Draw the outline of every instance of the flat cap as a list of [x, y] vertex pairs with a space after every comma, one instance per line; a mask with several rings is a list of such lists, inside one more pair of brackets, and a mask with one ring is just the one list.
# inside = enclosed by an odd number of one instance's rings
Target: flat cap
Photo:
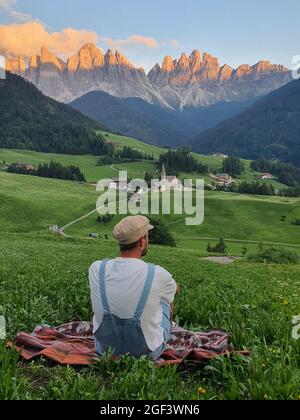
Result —
[[147, 234], [151, 230], [154, 228], [150, 223], [149, 219], [144, 216], [138, 215], [136, 216], [130, 216], [125, 218], [118, 223], [115, 227], [113, 233], [114, 238], [121, 244], [125, 245], [132, 244], [136, 242]]

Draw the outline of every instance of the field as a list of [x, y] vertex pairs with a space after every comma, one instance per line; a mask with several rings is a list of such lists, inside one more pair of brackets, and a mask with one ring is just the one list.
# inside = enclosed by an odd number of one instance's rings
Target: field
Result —
[[[246, 245], [252, 250], [261, 241], [279, 243], [285, 245], [291, 245], [300, 251], [298, 227], [293, 226], [291, 222], [296, 218], [300, 218], [300, 200], [276, 197], [252, 196], [213, 192], [205, 192], [205, 220], [202, 226], [185, 226], [186, 215], [172, 215], [161, 216], [178, 240], [179, 246], [204, 251], [209, 240], [216, 240], [221, 237], [232, 241], [228, 243], [229, 252], [239, 255], [241, 248]], [[95, 187], [71, 182], [17, 175], [0, 172], [0, 181], [1, 185], [0, 196], [1, 201], [0, 212], [0, 231], [27, 233], [47, 231], [49, 225], [57, 224], [61, 227], [91, 211], [96, 208], [96, 201], [100, 194], [96, 192]], [[66, 232], [70, 235], [86, 239], [90, 233], [97, 232], [101, 235], [108, 234], [110, 238], [113, 225], [118, 221], [119, 216], [115, 216], [114, 220], [108, 225], [99, 224], [96, 220], [96, 213], [69, 228]], [[283, 222], [282, 216], [287, 217]]]
[[72, 165], [79, 166], [86, 178], [88, 182], [96, 182], [101, 179], [106, 178], [118, 177], [119, 169], [127, 171], [130, 178], [136, 178], [138, 177], [143, 179], [145, 170], [148, 169], [154, 172], [156, 171], [156, 165], [152, 162], [136, 162], [104, 166], [97, 166], [98, 157], [87, 155], [80, 156], [74, 155], [54, 154], [50, 154], [31, 151], [0, 149], [0, 162], [4, 161], [8, 163], [19, 162], [28, 162], [36, 166], [43, 163], [48, 163], [53, 160], [64, 165]]
[[[203, 260], [208, 242], [214, 243], [221, 237], [225, 238], [229, 255], [240, 255], [242, 248], [246, 246], [249, 252], [254, 251], [260, 242], [277, 244], [300, 253], [299, 228], [290, 223], [296, 218], [300, 218], [300, 199], [243, 195], [207, 191], [205, 197], [205, 220], [202, 226], [185, 226], [185, 215], [169, 215], [161, 216], [177, 240], [179, 246], [174, 249], [152, 246], [146, 260], [163, 266], [173, 274], [181, 290], [176, 302], [175, 320], [181, 325], [193, 330], [224, 329], [228, 331], [233, 345], [239, 350], [247, 349], [251, 351], [251, 358], [235, 356], [231, 359], [221, 358], [195, 373], [172, 367], [160, 369], [144, 359], [136, 360], [126, 357], [114, 363], [108, 354], [91, 368], [78, 369], [57, 367], [43, 359], [30, 363], [22, 363], [15, 352], [7, 349], [4, 342], [0, 340], [0, 399], [179, 399], [215, 399], [237, 399], [294, 400], [300, 398], [300, 341], [292, 340], [292, 318], [300, 313], [300, 265], [275, 265], [251, 263], [244, 258], [231, 265], [223, 266]], [[5, 316], [7, 323], [7, 339], [13, 339], [18, 331], [31, 332], [36, 325], [44, 323], [55, 326], [73, 320], [92, 320], [87, 274], [89, 266], [95, 259], [118, 256], [118, 250], [110, 232], [120, 216], [116, 216], [111, 223], [104, 225], [97, 222], [95, 213], [65, 230], [72, 238], [59, 238], [48, 233], [48, 225], [57, 224], [61, 227], [94, 209], [98, 195], [93, 185], [11, 174], [0, 170], [0, 314]], [[139, 176], [151, 162], [137, 162], [101, 168], [96, 167], [96, 158], [92, 156], [49, 155], [24, 151], [0, 150], [0, 161], [29, 161], [35, 164], [53, 159], [62, 163], [79, 165], [90, 181], [103, 177], [117, 176], [117, 169], [127, 168], [134, 177]], [[97, 231], [102, 239], [92, 241], [88, 235]], [[205, 393], [199, 394], [198, 387], [205, 388]]]
[[[153, 247], [147, 259], [163, 266], [171, 272], [182, 288], [176, 302], [176, 320], [182, 325], [192, 329], [223, 328], [230, 332], [232, 342], [237, 349], [250, 349], [251, 358], [219, 359], [196, 373], [191, 373], [171, 367], [160, 369], [145, 360], [135, 360], [127, 357], [116, 363], [106, 356], [92, 368], [79, 369], [56, 367], [43, 360], [38, 360], [32, 363], [20, 363], [16, 354], [0, 343], [0, 399], [214, 399], [298, 399], [300, 379], [300, 342], [291, 339], [292, 319], [300, 310], [299, 287], [300, 266], [280, 266], [237, 262], [230, 266], [220, 266], [201, 260], [201, 253], [188, 250]], [[8, 338], [13, 338], [18, 331], [30, 331], [38, 324], [44, 323], [56, 325], [72, 320], [91, 320], [91, 312], [87, 275], [88, 267], [94, 259], [117, 256], [117, 246], [109, 241], [66, 240], [45, 235], [1, 233], [0, 274], [0, 311], [6, 316]], [[205, 395], [198, 395], [198, 387], [203, 387], [206, 391]]]
[[[80, 167], [88, 182], [95, 182], [103, 178], [107, 178], [118, 177], [118, 170], [127, 171], [130, 178], [138, 178], [143, 179], [145, 171], [148, 170], [159, 177], [157, 163], [149, 161], [117, 164], [104, 166], [97, 166], [98, 157], [89, 155], [77, 156], [79, 155], [69, 155], [37, 152], [24, 150], [18, 150], [0, 149], [0, 167], [15, 162], [28, 162], [36, 166], [42, 163], [48, 163], [53, 160], [64, 165], [74, 165]], [[117, 148], [121, 148], [125, 146], [129, 146], [144, 153], [152, 154], [157, 161], [160, 155], [166, 153], [166, 149], [147, 144], [132, 138], [106, 132], [100, 132], [106, 140], [114, 143]], [[223, 159], [219, 157], [215, 157], [192, 153], [193, 156], [200, 162], [208, 166], [210, 172], [221, 172]], [[256, 181], [257, 172], [250, 170], [250, 160], [243, 160], [245, 167], [245, 172], [241, 175], [240, 180], [244, 181]], [[179, 175], [182, 180], [203, 178], [207, 184], [211, 184], [212, 180], [209, 175], [189, 174], [183, 173]], [[269, 180], [264, 182], [272, 183], [277, 190], [286, 186], [279, 183], [275, 180]]]

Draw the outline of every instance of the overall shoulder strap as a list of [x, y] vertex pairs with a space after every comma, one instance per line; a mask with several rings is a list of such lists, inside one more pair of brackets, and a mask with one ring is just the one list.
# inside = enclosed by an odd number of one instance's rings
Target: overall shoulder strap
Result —
[[99, 274], [99, 278], [100, 292], [101, 300], [104, 311], [109, 312], [110, 312], [110, 310], [107, 298], [106, 290], [105, 277], [106, 267], [109, 260], [110, 259], [104, 259], [100, 265]]
[[141, 317], [146, 304], [149, 296], [150, 290], [151, 290], [154, 278], [155, 266], [152, 264], [148, 264], [148, 272], [146, 282], [140, 299], [135, 312], [134, 319], [138, 321]]

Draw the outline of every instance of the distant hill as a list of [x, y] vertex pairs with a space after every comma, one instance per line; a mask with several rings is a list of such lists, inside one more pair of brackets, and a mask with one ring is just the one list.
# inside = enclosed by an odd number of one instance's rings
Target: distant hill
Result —
[[180, 133], [168, 123], [175, 121], [171, 114], [157, 106], [149, 104], [141, 99], [119, 99], [99, 90], [85, 95], [71, 103], [71, 106], [85, 115], [101, 122], [109, 129], [115, 132], [119, 132], [128, 136], [133, 137], [151, 144], [163, 146], [166, 145], [178, 146], [184, 142], [184, 134]]
[[240, 115], [222, 122], [215, 128], [207, 131], [199, 135], [192, 143], [193, 150], [202, 153], [220, 152], [249, 159], [256, 159], [261, 158], [272, 159], [274, 158], [300, 166], [300, 80], [295, 80], [266, 96]]
[[108, 128], [113, 131], [122, 133], [128, 136], [136, 138], [147, 143], [159, 146], [169, 146], [176, 147], [187, 143], [200, 132], [213, 127], [221, 121], [236, 115], [249, 107], [253, 102], [225, 102], [206, 107], [196, 108], [187, 108], [183, 110], [173, 110], [162, 108], [160, 106], [151, 104], [139, 98], [117, 98], [101, 91], [95, 91], [89, 93], [74, 101], [71, 106], [85, 115], [102, 123]]
[[102, 138], [96, 134], [96, 129], [103, 129], [103, 126], [93, 121], [66, 105], [55, 101], [45, 96], [33, 85], [18, 76], [7, 73], [7, 78], [0, 81], [0, 148], [26, 149], [45, 152], [79, 154], [85, 154], [87, 153], [98, 154], [106, 148], [106, 144]]

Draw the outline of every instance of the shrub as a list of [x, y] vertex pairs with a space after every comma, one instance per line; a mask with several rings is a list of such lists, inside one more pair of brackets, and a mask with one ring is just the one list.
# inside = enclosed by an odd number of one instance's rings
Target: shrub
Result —
[[212, 248], [211, 243], [208, 243], [207, 247], [207, 251], [208, 253], [212, 253]]
[[220, 238], [219, 242], [214, 246], [211, 246], [210, 242], [207, 247], [207, 252], [212, 253], [217, 253], [224, 254], [226, 253], [228, 248], [223, 238]]
[[114, 215], [110, 214], [108, 214], [101, 216], [99, 215], [97, 218], [97, 222], [103, 224], [108, 224], [114, 219]]
[[172, 234], [170, 233], [168, 228], [162, 220], [158, 219], [150, 218], [150, 222], [154, 227], [154, 228], [150, 233], [149, 240], [151, 244], [161, 245], [166, 246], [172, 247], [176, 247], [176, 241]]
[[248, 251], [247, 247], [243, 247], [241, 250], [241, 254], [242, 256], [246, 256], [248, 252]]
[[259, 249], [256, 253], [248, 256], [248, 260], [255, 262], [264, 262], [278, 264], [294, 264], [298, 263], [300, 259], [298, 255], [294, 252], [283, 248], [270, 247], [270, 248]]

